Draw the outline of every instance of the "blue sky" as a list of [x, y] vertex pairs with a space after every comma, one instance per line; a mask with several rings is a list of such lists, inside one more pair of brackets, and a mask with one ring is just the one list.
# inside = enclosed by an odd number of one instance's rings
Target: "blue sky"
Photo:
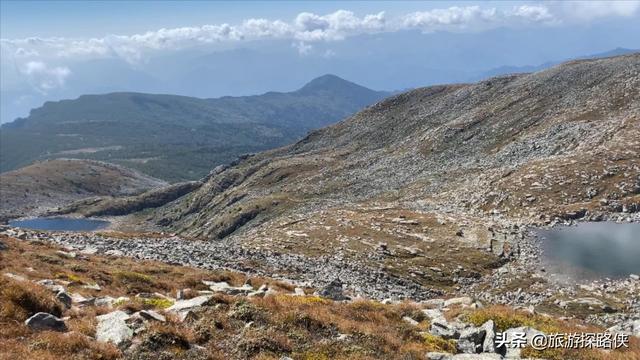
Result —
[[496, 68], [528, 71], [543, 63], [560, 61], [619, 48], [640, 49], [640, 1], [501, 1], [489, 2], [467, 1], [210, 1], [12, 1], [0, 0], [0, 122], [10, 121], [47, 101], [76, 97], [81, 95], [121, 91], [165, 93], [204, 97], [247, 95], [270, 91], [291, 91], [318, 76], [329, 72], [374, 89], [395, 90], [441, 83], [474, 81], [496, 73]]

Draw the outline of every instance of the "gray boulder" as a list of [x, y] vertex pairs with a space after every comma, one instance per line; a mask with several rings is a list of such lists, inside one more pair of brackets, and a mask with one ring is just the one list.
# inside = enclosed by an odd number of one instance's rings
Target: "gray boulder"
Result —
[[487, 353], [496, 353], [495, 344], [495, 339], [496, 329], [495, 324], [493, 320], [489, 320], [480, 326], [485, 332], [485, 337], [482, 346], [482, 352]]
[[26, 325], [35, 330], [43, 330], [62, 331], [66, 331], [67, 329], [66, 325], [63, 320], [51, 314], [42, 312], [38, 312], [25, 321]]
[[486, 332], [484, 328], [478, 327], [471, 327], [463, 330], [460, 334], [459, 339], [457, 345], [458, 350], [463, 353], [474, 354], [482, 352], [483, 346], [483, 342], [485, 338]]
[[110, 342], [117, 346], [126, 345], [133, 336], [133, 330], [128, 326], [126, 322], [129, 318], [129, 315], [122, 311], [115, 311], [104, 315], [97, 316], [96, 339], [101, 342]]

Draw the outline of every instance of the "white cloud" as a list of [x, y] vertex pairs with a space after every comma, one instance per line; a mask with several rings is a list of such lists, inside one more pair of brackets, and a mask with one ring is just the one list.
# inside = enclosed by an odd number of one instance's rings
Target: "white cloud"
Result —
[[289, 21], [262, 19], [248, 19], [236, 25], [226, 24], [217, 24], [194, 27], [166, 28], [134, 35], [109, 35], [102, 38], [51, 38], [1, 39], [2, 50], [8, 49], [16, 61], [21, 63], [35, 59], [45, 61], [80, 60], [90, 58], [119, 57], [131, 62], [141, 61], [147, 52], [174, 50], [203, 45], [251, 40], [272, 39], [289, 40], [301, 55], [310, 54], [314, 42], [338, 41], [356, 35], [407, 30], [419, 30], [424, 32], [443, 31], [469, 32], [501, 27], [549, 26], [607, 17], [633, 16], [639, 13], [640, 1], [591, 1], [587, 2], [557, 2], [525, 3], [511, 7], [458, 6], [415, 12], [390, 18], [383, 12], [361, 16], [345, 9], [322, 15], [306, 12], [299, 14]]
[[46, 63], [39, 61], [28, 61], [20, 70], [28, 79], [31, 85], [40, 93], [45, 94], [50, 90], [64, 86], [66, 79], [72, 72], [66, 67], [49, 67]]
[[39, 54], [36, 50], [30, 49], [18, 48], [15, 52], [15, 56], [18, 57], [26, 58], [29, 57], [35, 57], [39, 55]]
[[451, 7], [447, 9], [435, 9], [428, 11], [420, 12], [416, 12], [406, 15], [402, 24], [407, 28], [417, 28], [426, 31], [430, 31], [456, 28], [454, 27], [467, 28], [477, 23], [491, 22], [497, 19], [497, 13], [495, 8], [487, 9], [482, 9], [478, 6], [470, 6], [466, 7]]
[[511, 15], [523, 19], [527, 21], [536, 22], [551, 22], [556, 20], [547, 7], [543, 6], [526, 5], [522, 5], [515, 8]]
[[299, 54], [303, 56], [308, 55], [310, 54], [313, 49], [313, 46], [305, 43], [306, 42], [300, 41], [292, 44], [293, 47], [297, 49]]

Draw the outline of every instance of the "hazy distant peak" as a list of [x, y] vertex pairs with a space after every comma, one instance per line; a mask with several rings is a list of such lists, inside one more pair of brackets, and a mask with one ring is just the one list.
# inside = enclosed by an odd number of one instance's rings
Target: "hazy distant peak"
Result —
[[359, 85], [343, 79], [335, 75], [331, 74], [326, 74], [312, 80], [297, 91], [302, 92], [306, 92], [327, 91], [348, 90], [357, 89], [371, 91], [371, 90]]

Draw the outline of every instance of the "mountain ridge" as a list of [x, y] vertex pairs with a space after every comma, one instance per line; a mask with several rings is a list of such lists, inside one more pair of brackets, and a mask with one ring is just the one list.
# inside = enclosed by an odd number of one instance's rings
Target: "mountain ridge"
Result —
[[308, 131], [335, 122], [372, 103], [385, 97], [390, 93], [374, 91], [336, 77], [331, 81], [286, 93], [269, 93], [245, 97], [228, 97], [205, 99], [174, 95], [121, 92], [98, 95], [83, 95], [76, 99], [45, 103], [42, 107], [32, 110], [29, 117], [0, 126], [2, 141], [1, 170], [5, 171], [26, 165], [35, 160], [69, 156], [69, 152], [75, 152], [75, 156], [117, 163], [172, 181], [199, 179], [217, 165], [230, 162], [239, 155], [281, 146], [298, 139]]

